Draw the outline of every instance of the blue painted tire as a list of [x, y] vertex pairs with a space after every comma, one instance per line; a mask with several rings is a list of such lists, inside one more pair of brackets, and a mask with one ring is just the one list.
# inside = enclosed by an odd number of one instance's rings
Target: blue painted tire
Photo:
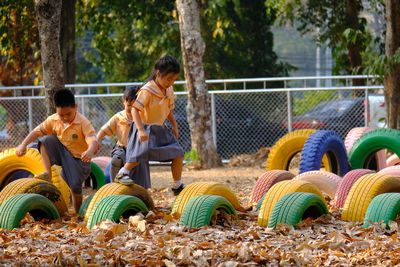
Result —
[[111, 182], [110, 175], [111, 162], [109, 162], [106, 167], [104, 171], [105, 179], [106, 179], [106, 183], [110, 183]]
[[331, 172], [336, 174], [340, 176], [344, 176], [348, 172], [349, 168], [347, 154], [344, 143], [340, 135], [334, 131], [326, 130], [320, 130], [311, 134], [305, 143], [303, 149], [301, 153], [299, 173], [316, 170], [320, 170], [321, 161], [324, 154], [328, 157], [330, 165], [329, 168]]

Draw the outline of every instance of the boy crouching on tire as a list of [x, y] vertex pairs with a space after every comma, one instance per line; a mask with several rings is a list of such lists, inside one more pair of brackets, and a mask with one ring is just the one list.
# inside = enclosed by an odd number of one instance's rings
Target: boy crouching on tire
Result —
[[56, 113], [50, 116], [32, 131], [16, 149], [16, 155], [21, 156], [25, 155], [27, 145], [40, 137], [39, 142], [39, 150], [42, 156], [45, 172], [37, 175], [34, 177], [50, 181], [52, 177], [51, 166], [55, 164], [62, 166], [62, 177], [66, 181], [72, 192], [72, 199], [75, 212], [78, 214], [82, 201], [82, 184], [90, 174], [91, 168], [90, 161], [98, 148], [98, 144], [95, 131], [89, 120], [77, 111], [77, 107], [74, 96], [70, 90], [66, 89], [56, 91], [54, 95], [54, 101], [56, 109]]

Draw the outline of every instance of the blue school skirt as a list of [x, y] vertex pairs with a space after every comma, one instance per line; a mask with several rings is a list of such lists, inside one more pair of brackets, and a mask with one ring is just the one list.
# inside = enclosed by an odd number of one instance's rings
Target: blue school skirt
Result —
[[130, 130], [128, 137], [127, 151], [126, 156], [126, 161], [132, 163], [140, 161], [170, 161], [175, 158], [181, 157], [185, 156], [182, 148], [175, 137], [170, 130], [166, 127], [165, 122], [162, 126], [145, 124], [143, 125], [145, 129], [149, 136], [149, 140], [144, 142], [139, 142], [139, 134], [135, 124], [133, 123]]

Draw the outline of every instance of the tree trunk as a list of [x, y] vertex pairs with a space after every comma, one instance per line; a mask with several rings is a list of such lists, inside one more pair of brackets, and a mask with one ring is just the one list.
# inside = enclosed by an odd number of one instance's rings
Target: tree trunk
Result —
[[61, 1], [62, 0], [35, 0], [36, 8], [36, 12], [38, 19], [38, 25], [41, 49], [41, 56], [43, 72], [43, 78], [45, 89], [45, 102], [47, 110], [47, 115], [51, 115], [55, 112], [55, 108], [53, 100], [53, 96], [56, 91], [64, 88], [64, 78], [63, 67], [61, 57], [59, 36], [60, 36]]
[[[362, 60], [360, 50], [360, 40], [358, 36], [353, 44], [353, 42], [349, 40], [347, 44], [349, 63], [350, 61], [350, 68], [352, 72], [355, 68], [359, 68], [358, 69], [356, 74], [362, 74], [362, 70], [361, 66], [362, 64]], [[359, 9], [358, 4], [358, 0], [346, 0], [346, 8], [347, 26], [355, 31], [361, 30], [360, 29], [358, 21]], [[365, 85], [364, 80], [362, 79], [353, 79], [352, 84], [354, 86], [361, 86]], [[353, 93], [354, 97], [364, 97], [365, 93], [364, 90], [354, 90]]]
[[184, 67], [184, 71], [188, 93], [187, 117], [191, 135], [191, 141], [192, 147], [197, 154], [200, 160], [200, 168], [206, 168], [220, 166], [221, 162], [217, 155], [213, 141], [211, 115], [209, 96], [205, 81], [202, 59], [205, 49], [205, 44], [202, 39], [200, 31], [200, 12], [199, 3], [195, 0], [176, 0], [177, 8], [179, 15], [179, 23], [181, 39], [181, 45]]
[[[388, 124], [390, 128], [397, 129], [399, 128], [399, 119], [400, 97], [400, 64], [395, 64], [392, 69], [388, 71], [385, 75], [384, 79], [385, 95], [385, 100], [387, 108], [388, 120]], [[386, 56], [389, 60], [392, 59], [398, 49], [400, 49], [400, 13], [398, 12], [400, 9], [400, 2], [397, 0], [385, 0], [386, 12], [386, 35], [385, 52]]]
[[64, 70], [64, 76], [66, 84], [74, 84], [75, 82], [76, 67], [75, 48], [75, 10], [76, 0], [62, 0], [61, 19], [60, 42], [61, 52]]

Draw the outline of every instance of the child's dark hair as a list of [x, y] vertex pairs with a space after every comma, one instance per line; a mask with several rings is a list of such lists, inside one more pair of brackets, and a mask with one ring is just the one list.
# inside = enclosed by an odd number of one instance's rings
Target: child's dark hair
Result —
[[139, 91], [140, 87], [141, 86], [127, 86], [124, 92], [123, 96], [123, 100], [124, 100], [128, 103], [133, 101], [136, 100], [137, 96], [137, 92]]
[[72, 92], [68, 89], [60, 89], [62, 90], [57, 90], [54, 95], [53, 98], [55, 106], [56, 107], [64, 108], [65, 107], [75, 107], [75, 98]]
[[155, 80], [157, 71], [160, 71], [162, 77], [169, 73], [180, 73], [180, 64], [177, 59], [169, 55], [165, 55], [167, 56], [162, 57], [157, 60], [155, 64], [152, 72], [148, 78], [147, 78], [146, 82], [153, 80]]

